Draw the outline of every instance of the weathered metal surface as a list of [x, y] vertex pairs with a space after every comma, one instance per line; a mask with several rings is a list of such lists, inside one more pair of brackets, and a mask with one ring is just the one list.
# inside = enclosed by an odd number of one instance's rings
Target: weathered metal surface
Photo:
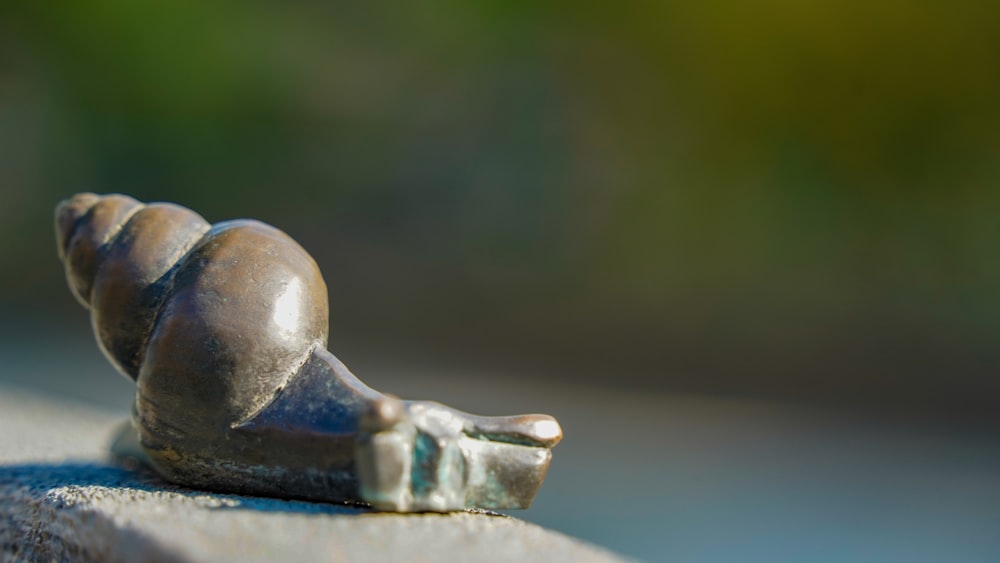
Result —
[[[168, 484], [146, 471], [132, 471], [106, 463], [108, 433], [118, 419], [118, 409], [108, 412], [78, 401], [61, 399], [5, 385], [7, 372], [0, 371], [0, 510], [0, 562], [28, 562], [115, 563], [119, 562], [234, 563], [394, 561], [549, 563], [553, 561], [617, 562], [626, 560], [597, 546], [521, 520], [480, 511], [443, 514], [374, 514], [366, 507], [206, 492]], [[46, 361], [34, 361], [29, 371], [41, 378], [50, 375], [43, 370], [55, 365]], [[55, 379], [81, 373], [59, 360]], [[12, 368], [7, 354], [3, 366]]]
[[446, 511], [474, 508], [528, 508], [545, 476], [553, 447], [563, 434], [551, 416], [478, 417], [432, 402], [399, 400], [365, 386], [327, 348], [328, 320], [327, 288], [312, 257], [285, 233], [256, 220], [237, 220], [211, 225], [191, 210], [172, 204], [144, 204], [124, 195], [80, 194], [60, 204], [56, 212], [57, 241], [70, 286], [79, 301], [89, 308], [98, 343], [111, 364], [138, 384], [132, 425], [147, 460], [161, 475], [176, 482], [215, 490], [329, 501], [369, 503], [379, 509], [399, 511]]

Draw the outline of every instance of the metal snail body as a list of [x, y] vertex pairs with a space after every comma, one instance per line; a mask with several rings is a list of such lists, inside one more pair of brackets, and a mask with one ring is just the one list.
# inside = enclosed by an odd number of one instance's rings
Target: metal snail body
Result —
[[327, 350], [328, 300], [326, 285], [312, 257], [280, 230], [255, 220], [236, 220], [210, 224], [190, 209], [168, 203], [143, 204], [127, 196], [81, 193], [61, 203], [56, 210], [57, 241], [70, 289], [89, 311], [99, 347], [116, 369], [137, 383], [132, 425], [147, 460], [167, 480], [200, 488], [324, 501], [362, 501], [384, 510], [409, 511], [528, 507], [545, 477], [553, 447], [563, 436], [558, 423], [550, 416], [477, 417], [433, 402], [400, 400], [367, 387]]

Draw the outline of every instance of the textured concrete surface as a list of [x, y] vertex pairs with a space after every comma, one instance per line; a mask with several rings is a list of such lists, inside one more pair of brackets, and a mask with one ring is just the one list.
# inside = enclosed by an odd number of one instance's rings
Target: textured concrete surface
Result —
[[[747, 399], [636, 392], [615, 387], [612, 373], [606, 387], [546, 384], [519, 374], [437, 364], [344, 344], [346, 362], [371, 385], [413, 399], [432, 398], [472, 412], [499, 414], [507, 412], [547, 412], [557, 416], [567, 436], [556, 448], [550, 473], [531, 510], [512, 512], [517, 518], [647, 561], [724, 562], [749, 561], [830, 563], [846, 561], [967, 562], [997, 563], [1000, 552], [1000, 426], [984, 421], [929, 417], [923, 412], [886, 412], [879, 408], [819, 406]], [[111, 421], [125, 416], [135, 385], [115, 373], [94, 345], [86, 317], [70, 330], [48, 326], [0, 328], [0, 384], [28, 388], [78, 404], [87, 404], [114, 416], [76, 407], [60, 407], [60, 416], [45, 421], [45, 444], [36, 444], [38, 416], [5, 417], [11, 401], [0, 404], [0, 467], [15, 443], [20, 453], [13, 463], [63, 462], [63, 453], [84, 464], [95, 463], [94, 452], [104, 447]], [[31, 411], [33, 402], [13, 401], [21, 411]]]
[[127, 471], [104, 462], [104, 453], [118, 417], [80, 404], [60, 402], [12, 388], [0, 388], [0, 546], [7, 560], [135, 561], [330, 561], [334, 560], [385, 561], [616, 561], [618, 556], [561, 534], [510, 517], [484, 514], [416, 515], [379, 514], [353, 507], [206, 493], [167, 485], [152, 474]]

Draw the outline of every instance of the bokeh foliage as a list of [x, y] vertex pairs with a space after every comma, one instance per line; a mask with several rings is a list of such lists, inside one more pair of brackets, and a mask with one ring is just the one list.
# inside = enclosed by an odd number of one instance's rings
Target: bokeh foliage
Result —
[[0, 257], [3, 294], [12, 316], [37, 307], [50, 314], [74, 314], [54, 261], [49, 220], [52, 204], [74, 191], [120, 192], [190, 205], [212, 220], [248, 215], [268, 220], [302, 240], [328, 274], [335, 313], [333, 332], [392, 348], [402, 343], [537, 371], [686, 390], [995, 402], [1000, 318], [998, 247], [1000, 240], [1000, 90], [998, 8], [991, 2], [826, 1], [589, 3], [466, 2], [411, 3], [111, 2], [23, 3], [0, 8], [0, 183]]

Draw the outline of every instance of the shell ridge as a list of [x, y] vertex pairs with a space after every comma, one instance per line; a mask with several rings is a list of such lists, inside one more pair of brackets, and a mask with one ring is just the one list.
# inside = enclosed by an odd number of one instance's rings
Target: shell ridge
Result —
[[[96, 249], [94, 256], [95, 263], [93, 269], [93, 278], [96, 279], [100, 272], [104, 264], [107, 254], [108, 249], [121, 232], [127, 223], [141, 210], [146, 207], [146, 204], [140, 202], [125, 213], [118, 222], [109, 229]], [[74, 225], [74, 235], [80, 223], [84, 220], [88, 220], [96, 207], [96, 204], [89, 209], [87, 213], [81, 216]], [[92, 304], [96, 285], [91, 282], [86, 297], [88, 304]], [[102, 195], [102, 199], [108, 197]]]
[[[148, 204], [140, 203], [127, 211], [116, 224], [111, 227], [105, 235], [99, 247], [99, 252], [103, 252], [123, 230], [126, 225], [133, 219], [138, 212], [146, 208]], [[101, 267], [98, 264], [98, 270]]]
[[[140, 203], [123, 215], [120, 221], [113, 226], [104, 237], [97, 249], [95, 255], [96, 263], [94, 269], [94, 279], [97, 279], [104, 264], [108, 250], [126, 226], [138, 212], [145, 208], [146, 204]], [[89, 303], [93, 304], [94, 292], [97, 284], [92, 283], [89, 288], [87, 299]], [[86, 218], [89, 214], [81, 217], [81, 219]], [[74, 232], [76, 227], [74, 224]]]
[[163, 313], [165, 303], [169, 300], [172, 295], [176, 276], [177, 273], [193, 252], [207, 242], [208, 236], [213, 231], [213, 225], [208, 224], [199, 237], [192, 240], [188, 247], [178, 258], [174, 263], [154, 284], [163, 284], [161, 297], [155, 305], [153, 319], [144, 335], [139, 349], [142, 356], [137, 363], [138, 367], [137, 373], [141, 373], [145, 360], [146, 351], [150, 339], [155, 332]]
[[202, 240], [211, 229], [210, 225], [202, 229], [202, 233], [191, 241], [189, 245], [179, 256], [172, 265], [160, 278], [153, 282], [153, 285], [163, 284], [160, 297], [153, 306], [154, 310], [154, 316], [143, 335], [139, 349], [140, 356], [136, 364], [140, 373], [145, 359], [145, 354], [147, 346], [161, 315], [165, 303], [171, 296], [175, 277], [181, 266], [193, 249], [199, 246]]
[[277, 386], [269, 400], [256, 409], [240, 419], [231, 424], [231, 428], [235, 429], [248, 424], [254, 420], [259, 414], [275, 403], [296, 376], [300, 375], [304, 367], [313, 358], [315, 353], [318, 348], [324, 348], [323, 343], [317, 339], [308, 349], [308, 353], [304, 355], [303, 359], [297, 362], [293, 370], [287, 376], [281, 384]]

